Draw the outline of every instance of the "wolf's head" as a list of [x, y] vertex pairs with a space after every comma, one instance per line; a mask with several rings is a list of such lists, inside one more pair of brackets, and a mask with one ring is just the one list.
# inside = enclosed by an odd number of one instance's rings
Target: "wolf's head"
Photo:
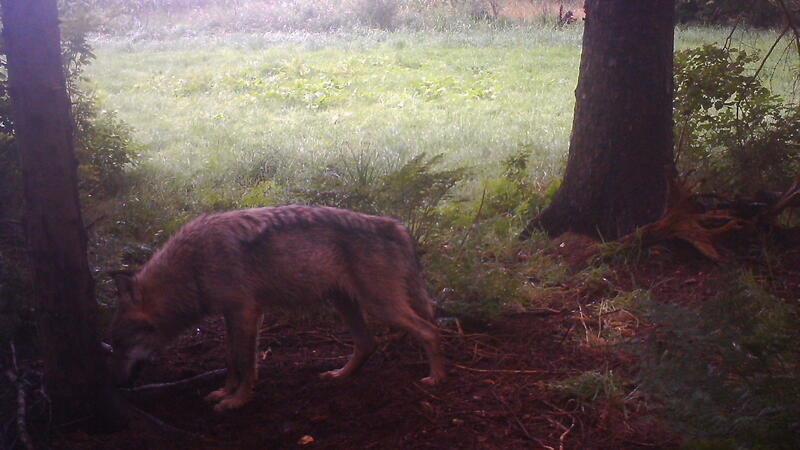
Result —
[[118, 291], [118, 302], [117, 311], [111, 325], [112, 365], [112, 374], [116, 383], [120, 385], [128, 385], [141, 367], [141, 363], [148, 359], [157, 350], [164, 345], [166, 339], [157, 329], [152, 319], [145, 309], [144, 293], [138, 284], [134, 274], [118, 272], [112, 275]]

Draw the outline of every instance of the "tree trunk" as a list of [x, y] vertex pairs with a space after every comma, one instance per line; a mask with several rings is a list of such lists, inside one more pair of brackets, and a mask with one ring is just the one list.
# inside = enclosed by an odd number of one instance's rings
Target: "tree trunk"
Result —
[[667, 196], [668, 178], [674, 171], [672, 106], [673, 96], [673, 64], [674, 0], [587, 0], [585, 28], [574, 119], [567, 166], [562, 184], [551, 205], [529, 224], [522, 237], [528, 237], [534, 228], [540, 227], [553, 236], [569, 230], [613, 240], [640, 226], [658, 219], [664, 211]]
[[77, 186], [77, 163], [74, 153], [71, 113], [61, 56], [59, 23], [56, 0], [2, 0], [4, 37], [6, 46], [9, 89], [23, 179], [25, 208], [25, 230], [32, 268], [45, 387], [51, 400], [54, 420], [104, 428], [119, 425], [119, 416], [112, 407], [112, 394], [101, 349], [97, 327], [97, 305], [95, 301], [93, 280], [87, 262], [87, 239], [81, 215]]

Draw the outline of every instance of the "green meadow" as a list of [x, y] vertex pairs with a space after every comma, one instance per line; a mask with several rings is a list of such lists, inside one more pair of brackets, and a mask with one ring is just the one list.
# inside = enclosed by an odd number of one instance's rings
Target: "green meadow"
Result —
[[[263, 183], [299, 188], [323, 168], [335, 162], [391, 170], [418, 154], [443, 155], [442, 167], [468, 167], [471, 181], [460, 186], [465, 196], [480, 196], [480, 181], [498, 175], [502, 159], [521, 151], [529, 152], [528, 175], [533, 186], [543, 191], [560, 176], [567, 154], [581, 47], [581, 26], [558, 30], [544, 25], [471, 28], [462, 32], [408, 31], [371, 31], [335, 33], [211, 33], [165, 39], [118, 37], [97, 38], [94, 43], [96, 58], [87, 74], [102, 104], [133, 127], [142, 157], [133, 175], [139, 186], [129, 208], [137, 201], [142, 209], [189, 214], [205, 210], [278, 203], [292, 200], [284, 194], [253, 201], [253, 189], [264, 195]], [[684, 48], [726, 40], [728, 29], [692, 28], [676, 31], [676, 48]], [[774, 36], [770, 32], [736, 32], [732, 42], [744, 48], [767, 50]], [[792, 73], [779, 67], [771, 77], [776, 92], [790, 92]]]

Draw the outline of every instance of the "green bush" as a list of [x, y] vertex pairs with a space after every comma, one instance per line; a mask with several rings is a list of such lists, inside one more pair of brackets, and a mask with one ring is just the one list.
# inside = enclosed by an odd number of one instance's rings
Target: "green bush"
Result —
[[138, 147], [134, 141], [131, 128], [117, 117], [115, 113], [99, 107], [96, 97], [89, 92], [76, 90], [73, 94], [73, 118], [75, 122], [76, 155], [79, 162], [79, 181], [81, 190], [90, 195], [103, 197], [115, 194], [123, 187], [125, 171], [135, 165]]
[[789, 185], [800, 169], [800, 105], [784, 102], [782, 98], [772, 93], [759, 78], [754, 77], [752, 66], [759, 60], [759, 56], [742, 50], [706, 45], [676, 53], [675, 76], [676, 88], [675, 97], [676, 151], [679, 157], [679, 169], [699, 184], [702, 189], [743, 194], [751, 194], [757, 191], [781, 191]]

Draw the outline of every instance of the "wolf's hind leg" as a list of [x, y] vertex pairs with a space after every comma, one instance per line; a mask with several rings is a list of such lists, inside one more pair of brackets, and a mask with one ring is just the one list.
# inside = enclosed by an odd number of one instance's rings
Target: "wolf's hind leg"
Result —
[[346, 378], [357, 371], [373, 352], [375, 348], [375, 342], [365, 323], [363, 314], [361, 309], [357, 302], [348, 296], [343, 294], [336, 294], [330, 299], [348, 326], [353, 336], [354, 342], [354, 351], [347, 363], [342, 368], [325, 372], [321, 374], [321, 378], [336, 379]]
[[232, 351], [232, 361], [239, 379], [238, 385], [232, 393], [220, 401], [213, 409], [218, 412], [238, 408], [246, 404], [252, 398], [253, 388], [257, 377], [256, 356], [259, 326], [262, 321], [262, 309], [257, 306], [249, 306], [229, 315], [230, 319], [228, 323], [231, 339], [230, 344]]
[[446, 378], [446, 370], [442, 353], [439, 332], [436, 326], [430, 321], [423, 318], [414, 311], [407, 300], [398, 300], [384, 305], [392, 305], [387, 308], [379, 310], [379, 318], [410, 333], [413, 337], [421, 343], [428, 357], [430, 369], [429, 375], [420, 381], [426, 384], [434, 385]]
[[204, 399], [208, 402], [217, 402], [233, 394], [239, 386], [240, 378], [235, 361], [234, 346], [232, 335], [232, 326], [231, 321], [228, 316], [225, 317], [226, 327], [226, 348], [227, 354], [226, 360], [227, 374], [225, 384], [220, 388], [208, 394]]

